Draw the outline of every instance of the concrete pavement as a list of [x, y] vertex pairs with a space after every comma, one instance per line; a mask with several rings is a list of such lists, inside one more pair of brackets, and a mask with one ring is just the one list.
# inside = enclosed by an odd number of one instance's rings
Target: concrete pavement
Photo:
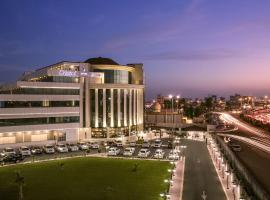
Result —
[[185, 163], [185, 159], [184, 157], [177, 161], [175, 168], [174, 176], [172, 178], [173, 183], [170, 188], [169, 192], [170, 198], [170, 200], [178, 200], [182, 199], [183, 185], [184, 177]]

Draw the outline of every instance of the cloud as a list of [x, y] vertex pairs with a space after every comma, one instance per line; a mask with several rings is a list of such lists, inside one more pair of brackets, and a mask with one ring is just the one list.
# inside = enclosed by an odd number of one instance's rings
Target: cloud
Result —
[[153, 60], [170, 60], [189, 61], [197, 61], [212, 60], [225, 59], [235, 57], [239, 57], [238, 53], [232, 50], [228, 49], [221, 48], [219, 49], [204, 49], [200, 50], [178, 51], [173, 51], [163, 52], [146, 56], [146, 59]]

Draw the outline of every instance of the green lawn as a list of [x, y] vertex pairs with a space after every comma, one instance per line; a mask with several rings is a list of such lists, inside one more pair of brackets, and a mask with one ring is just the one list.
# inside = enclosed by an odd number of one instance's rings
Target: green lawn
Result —
[[[61, 161], [53, 161], [41, 163], [13, 166], [0, 168], [0, 200], [9, 200], [18, 199], [18, 187], [15, 182], [15, 174], [16, 170], [20, 170], [21, 174], [25, 179], [25, 184], [23, 188], [24, 194], [24, 200], [100, 200], [112, 199], [113, 200], [155, 200], [159, 199], [159, 194], [167, 189], [163, 179], [169, 178], [169, 174], [167, 170], [171, 167], [170, 163], [158, 161], [135, 160], [95, 158], [75, 158]], [[138, 166], [137, 171], [134, 170], [134, 166], [137, 162]], [[63, 168], [60, 167], [60, 163], [64, 163]]]

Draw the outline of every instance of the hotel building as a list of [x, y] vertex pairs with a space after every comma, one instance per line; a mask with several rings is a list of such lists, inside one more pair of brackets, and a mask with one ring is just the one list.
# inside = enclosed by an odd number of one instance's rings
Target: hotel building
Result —
[[99, 139], [111, 139], [119, 137], [127, 137], [143, 130], [144, 112], [144, 73], [142, 64], [134, 64], [120, 65], [111, 59], [98, 57], [89, 59], [84, 62], [62, 62], [38, 69], [38, 70], [24, 73], [15, 83], [0, 86], [0, 145], [11, 144], [23, 144], [55, 142], [61, 141], [74, 142], [82, 140]]

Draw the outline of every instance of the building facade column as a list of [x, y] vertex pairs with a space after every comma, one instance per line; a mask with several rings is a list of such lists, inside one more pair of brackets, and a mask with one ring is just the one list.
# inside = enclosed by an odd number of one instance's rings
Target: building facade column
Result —
[[107, 120], [106, 111], [106, 89], [103, 89], [103, 126], [104, 128], [108, 126], [107, 125], [106, 118]]
[[132, 118], [133, 115], [132, 114], [132, 91], [130, 88], [129, 93], [129, 126], [132, 126], [133, 122], [132, 124], [133, 121]]
[[121, 127], [121, 104], [120, 91], [121, 93], [120, 89], [117, 89], [117, 119], [118, 117], [117, 122], [117, 126], [120, 127]]
[[111, 127], [114, 127], [114, 90], [112, 89], [110, 89], [111, 96], [110, 101], [110, 106], [111, 114], [110, 112], [111, 118], [111, 122], [110, 123]]
[[136, 96], [136, 91], [137, 90], [133, 89], [133, 124], [136, 125], [137, 125], [137, 115], [136, 117], [137, 113], [136, 110], [137, 112], [137, 105], [136, 107], [137, 104], [137, 100], [136, 102], [137, 99], [136, 98], [137, 94]]
[[128, 90], [124, 89], [124, 125], [126, 128], [127, 124], [127, 91]]
[[99, 115], [98, 110], [99, 110], [98, 107], [98, 89], [95, 89], [95, 126], [97, 129], [98, 125], [98, 113]]

